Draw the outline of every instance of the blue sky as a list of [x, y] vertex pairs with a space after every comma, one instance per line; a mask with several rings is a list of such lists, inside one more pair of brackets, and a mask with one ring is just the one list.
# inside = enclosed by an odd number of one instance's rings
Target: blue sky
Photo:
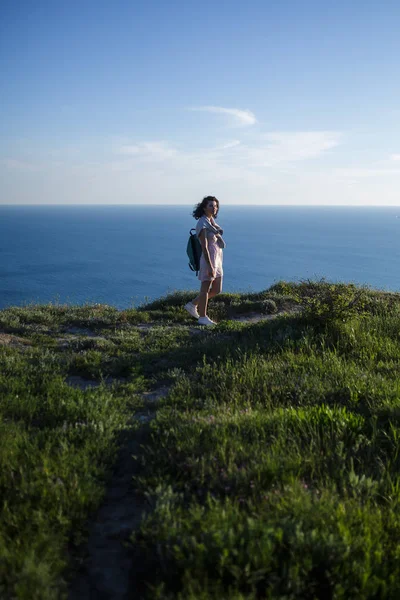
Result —
[[0, 204], [121, 204], [126, 203], [193, 204], [207, 194], [215, 195], [226, 204], [289, 204], [400, 205], [400, 2], [359, 0], [328, 2], [324, 0], [239, 1], [91, 1], [3, 0], [0, 6], [0, 96], [2, 105], [0, 123]]

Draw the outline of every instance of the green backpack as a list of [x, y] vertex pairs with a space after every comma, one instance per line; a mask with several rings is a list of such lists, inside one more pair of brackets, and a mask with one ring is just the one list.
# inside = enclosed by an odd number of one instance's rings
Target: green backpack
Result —
[[200, 259], [202, 252], [201, 245], [196, 234], [196, 230], [191, 228], [189, 238], [187, 245], [187, 254], [189, 258], [189, 267], [191, 270], [196, 272], [196, 276], [198, 274], [200, 267]]

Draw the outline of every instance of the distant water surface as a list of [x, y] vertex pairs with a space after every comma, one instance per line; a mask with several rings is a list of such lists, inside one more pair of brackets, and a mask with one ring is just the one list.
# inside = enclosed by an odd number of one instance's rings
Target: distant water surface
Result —
[[[187, 265], [186, 246], [189, 229], [195, 225], [190, 206], [14, 206], [0, 206], [0, 308], [34, 302], [107, 303], [121, 308], [132, 306], [175, 290], [197, 289], [198, 281]], [[376, 288], [399, 291], [400, 227], [400, 207], [276, 207], [222, 207], [217, 220], [224, 229], [227, 247], [224, 253], [224, 290], [229, 291], [263, 290], [279, 280], [297, 281], [304, 278], [326, 278], [330, 280], [363, 283]]]

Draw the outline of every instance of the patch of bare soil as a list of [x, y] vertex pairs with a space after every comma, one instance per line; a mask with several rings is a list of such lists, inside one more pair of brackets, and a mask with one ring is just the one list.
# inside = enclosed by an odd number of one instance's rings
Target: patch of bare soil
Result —
[[71, 351], [75, 352], [79, 351], [79, 348], [92, 349], [99, 349], [101, 350], [104, 344], [107, 346], [108, 340], [105, 336], [99, 335], [92, 335], [88, 336], [85, 334], [80, 335], [78, 334], [70, 334], [68, 335], [58, 336], [54, 338], [57, 343], [59, 350], [64, 351], [73, 350]]
[[[85, 390], [89, 388], [95, 388], [100, 386], [102, 382], [98, 380], [94, 380], [86, 379], [80, 376], [71, 375], [66, 378], [66, 383], [72, 387], [78, 388], [82, 390]], [[103, 382], [108, 385], [115, 383], [124, 383], [127, 379], [121, 377], [115, 378], [110, 376], [103, 379]]]
[[29, 346], [31, 345], [31, 341], [27, 339], [10, 334], [2, 333], [0, 331], [0, 345], [6, 346], [19, 347]]
[[139, 420], [142, 426], [130, 434], [129, 438], [122, 441], [118, 457], [104, 501], [93, 520], [89, 525], [89, 534], [86, 554], [81, 563], [77, 577], [70, 587], [69, 600], [125, 600], [136, 597], [135, 583], [132, 579], [132, 551], [127, 543], [133, 531], [139, 526], [144, 510], [148, 507], [144, 498], [134, 490], [133, 479], [137, 467], [131, 456], [140, 454], [141, 446], [149, 433], [149, 422], [154, 418], [157, 401], [168, 394], [168, 388], [164, 387], [142, 395], [145, 401], [145, 409], [134, 415], [133, 419]]
[[255, 313], [248, 313], [245, 315], [238, 316], [233, 318], [232, 320], [243, 322], [256, 323], [262, 321], [266, 321], [271, 320], [277, 317], [279, 315], [277, 314], [265, 314], [257, 313], [253, 312]]
[[255, 312], [247, 313], [243, 315], [239, 315], [231, 319], [233, 320], [243, 322], [255, 323], [263, 321], [267, 321], [275, 319], [284, 315], [295, 314], [301, 312], [301, 308], [296, 307], [285, 311], [280, 311], [276, 313], [272, 314], [264, 314]]
[[69, 334], [82, 336], [93, 337], [98, 337], [98, 334], [91, 329], [88, 328], [71, 326], [65, 329], [64, 332]]

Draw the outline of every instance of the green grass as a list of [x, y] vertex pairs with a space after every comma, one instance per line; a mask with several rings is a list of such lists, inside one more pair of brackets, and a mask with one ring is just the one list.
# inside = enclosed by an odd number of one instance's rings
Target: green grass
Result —
[[[396, 598], [400, 596], [400, 296], [349, 285], [307, 281], [295, 284], [282, 282], [265, 291], [252, 294], [222, 294], [210, 304], [210, 313], [221, 322], [216, 328], [201, 331], [182, 307], [195, 293], [180, 291], [138, 308], [119, 311], [107, 305], [36, 305], [0, 311], [0, 331], [10, 335], [14, 343], [0, 346], [0, 597], [48, 600], [66, 597], [74, 556], [86, 534], [87, 520], [101, 502], [122, 433], [135, 435], [128, 417], [141, 405], [140, 392], [164, 384], [171, 386], [169, 396], [161, 401], [148, 439], [137, 458], [136, 489], [147, 497], [149, 508], [132, 540], [132, 574], [138, 574], [134, 592], [147, 599], [333, 599]], [[66, 384], [72, 374], [99, 382], [99, 387], [82, 391]], [[230, 320], [236, 316], [256, 313], [274, 315], [274, 319], [252, 324]]]
[[65, 383], [66, 370], [55, 353], [37, 348], [20, 354], [16, 349], [0, 348], [0, 491], [2, 506], [0, 521], [0, 597], [34, 598], [41, 599], [59, 598], [66, 587], [62, 576], [68, 560], [67, 544], [76, 545], [80, 543], [85, 521], [89, 512], [98, 506], [103, 494], [106, 473], [115, 458], [116, 436], [126, 425], [128, 407], [134, 404], [134, 398], [105, 386], [85, 392], [72, 388]]
[[[309, 284], [309, 297], [305, 285], [283, 289], [284, 294], [293, 293], [306, 308], [302, 314], [231, 331], [231, 345], [225, 337], [225, 350], [216, 355], [217, 340], [206, 350], [204, 360], [190, 371], [181, 372], [153, 423], [153, 437], [140, 458], [142, 469], [136, 483], [154, 507], [131, 540], [144, 582], [143, 595], [148, 598], [397, 598], [400, 592], [399, 552], [400, 504], [400, 338], [398, 297], [362, 289], [363, 303], [347, 306], [359, 289], [321, 285]], [[307, 309], [307, 299], [313, 299], [316, 315]], [[330, 314], [325, 308], [331, 303], [334, 309]]]

